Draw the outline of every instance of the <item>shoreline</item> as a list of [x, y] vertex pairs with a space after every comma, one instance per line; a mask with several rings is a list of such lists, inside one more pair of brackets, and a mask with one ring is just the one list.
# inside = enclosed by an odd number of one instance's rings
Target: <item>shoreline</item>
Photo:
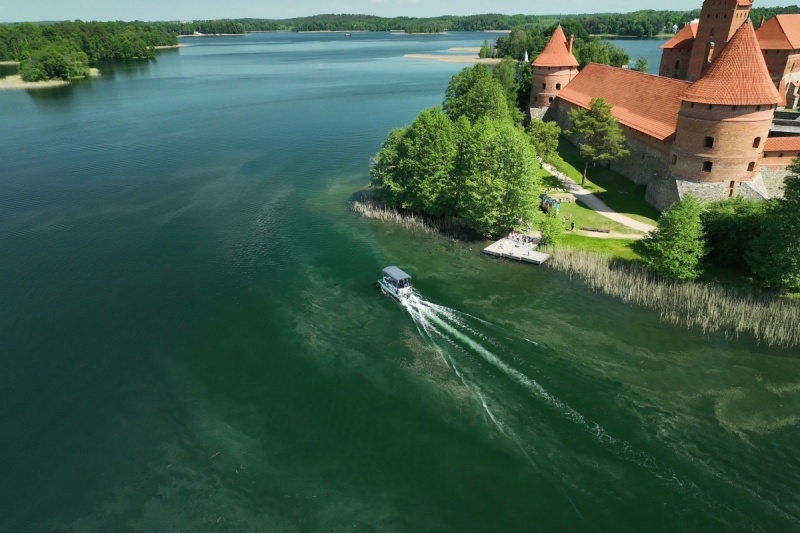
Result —
[[178, 43], [180, 44], [172, 45], [166, 45], [154, 46], [154, 50], [173, 49], [185, 47], [188, 45]]
[[410, 59], [432, 60], [447, 63], [495, 64], [499, 63], [503, 60], [496, 58], [480, 58], [476, 55], [458, 55], [436, 54], [406, 54], [402, 57]]
[[10, 61], [0, 61], [0, 65], [5, 66], [13, 66], [21, 64], [17, 61], [13, 61], [9, 60]]
[[[20, 74], [5, 77], [0, 79], [0, 91], [11, 90], [30, 90], [43, 89], [67, 86], [73, 82], [62, 80], [49, 80], [34, 82], [26, 82], [22, 80]], [[101, 72], [96, 68], [92, 67], [88, 76], [89, 78], [99, 77]]]

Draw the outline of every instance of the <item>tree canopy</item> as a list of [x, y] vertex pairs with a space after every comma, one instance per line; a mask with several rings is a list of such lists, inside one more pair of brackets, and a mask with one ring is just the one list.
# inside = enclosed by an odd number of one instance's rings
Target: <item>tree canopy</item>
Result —
[[629, 154], [621, 128], [611, 112], [611, 106], [602, 98], [591, 98], [589, 109], [577, 108], [569, 110], [570, 130], [565, 132], [568, 135], [573, 135], [577, 137], [580, 153], [585, 162], [582, 180], [582, 185], [585, 184], [589, 165], [601, 161], [610, 161]]
[[488, 67], [483, 64], [478, 64], [473, 67], [465, 69], [453, 76], [446, 90], [443, 105], [443, 110], [451, 119], [455, 120], [462, 116], [467, 118], [473, 124], [482, 118], [491, 118], [501, 120], [511, 120], [510, 112], [506, 92], [501, 84], [492, 74]]
[[701, 215], [702, 207], [699, 201], [692, 195], [688, 195], [674, 204], [660, 217], [657, 230], [642, 242], [643, 257], [646, 263], [657, 273], [664, 277], [682, 280], [694, 280], [701, 274], [700, 262], [705, 253], [705, 245]]
[[767, 287], [776, 288], [800, 288], [800, 157], [790, 166], [794, 175], [786, 177], [784, 197], [773, 202], [768, 208], [761, 222], [759, 234], [753, 241], [752, 245], [746, 256], [748, 264], [752, 270]]

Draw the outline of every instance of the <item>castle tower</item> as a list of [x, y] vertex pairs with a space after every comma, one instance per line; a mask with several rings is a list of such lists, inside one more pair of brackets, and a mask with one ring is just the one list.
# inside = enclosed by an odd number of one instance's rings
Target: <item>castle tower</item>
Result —
[[542, 118], [557, 96], [559, 91], [564, 87], [577, 75], [579, 63], [572, 53], [572, 36], [568, 41], [560, 25], [558, 25], [550, 40], [542, 52], [533, 62], [532, 82], [530, 102], [531, 117]]
[[670, 175], [677, 184], [679, 197], [690, 192], [704, 200], [723, 199], [740, 193], [740, 185], [761, 197], [766, 192], [757, 180], [759, 167], [776, 106], [781, 102], [781, 98], [771, 79], [752, 25], [748, 19], [732, 37], [725, 48], [700, 79], [688, 87], [679, 97], [682, 102], [678, 117], [677, 128], [670, 155]]
[[690, 56], [686, 80], [693, 81], [698, 79], [706, 70], [711, 62], [720, 55], [732, 37], [749, 16], [752, 0], [704, 0], [701, 11], [699, 24]]

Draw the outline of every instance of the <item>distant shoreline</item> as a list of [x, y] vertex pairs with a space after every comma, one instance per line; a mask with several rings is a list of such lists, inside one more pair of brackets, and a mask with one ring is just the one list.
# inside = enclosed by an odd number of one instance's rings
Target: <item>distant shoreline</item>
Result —
[[[58, 80], [49, 80], [34, 82], [26, 82], [22, 80], [20, 74], [8, 76], [4, 78], [0, 78], [0, 91], [9, 90], [32, 90], [59, 87], [70, 85], [72, 81]], [[90, 72], [89, 77], [96, 77], [100, 76], [100, 71], [96, 68], [90, 68]]]
[[10, 61], [0, 61], [0, 65], [7, 66], [12, 66], [19, 65], [19, 62], [17, 61], [12, 61], [8, 60]]
[[182, 44], [177, 44], [175, 45], [166, 45], [154, 46], [155, 51], [156, 50], [167, 49], [172, 49], [185, 47], [188, 45]]

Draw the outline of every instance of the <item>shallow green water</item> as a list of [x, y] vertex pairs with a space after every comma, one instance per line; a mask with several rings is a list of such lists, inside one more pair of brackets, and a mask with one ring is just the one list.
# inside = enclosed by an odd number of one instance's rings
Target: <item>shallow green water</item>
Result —
[[[800, 368], [797, 351], [770, 350], [751, 343], [661, 325], [656, 314], [609, 300], [548, 269], [500, 261], [479, 255], [482, 243], [466, 244], [421, 236], [360, 218], [348, 210], [348, 198], [366, 183], [368, 162], [391, 128], [409, 123], [421, 108], [437, 104], [457, 65], [404, 59], [404, 53], [434, 53], [461, 46], [479, 46], [491, 33], [436, 36], [252, 34], [246, 37], [185, 40], [189, 47], [160, 54], [157, 61], [102, 65], [103, 77], [54, 91], [0, 94], [0, 430], [1, 530], [423, 530], [799, 530]], [[407, 310], [381, 295], [375, 282], [382, 266], [395, 263], [414, 274], [419, 296]]]

